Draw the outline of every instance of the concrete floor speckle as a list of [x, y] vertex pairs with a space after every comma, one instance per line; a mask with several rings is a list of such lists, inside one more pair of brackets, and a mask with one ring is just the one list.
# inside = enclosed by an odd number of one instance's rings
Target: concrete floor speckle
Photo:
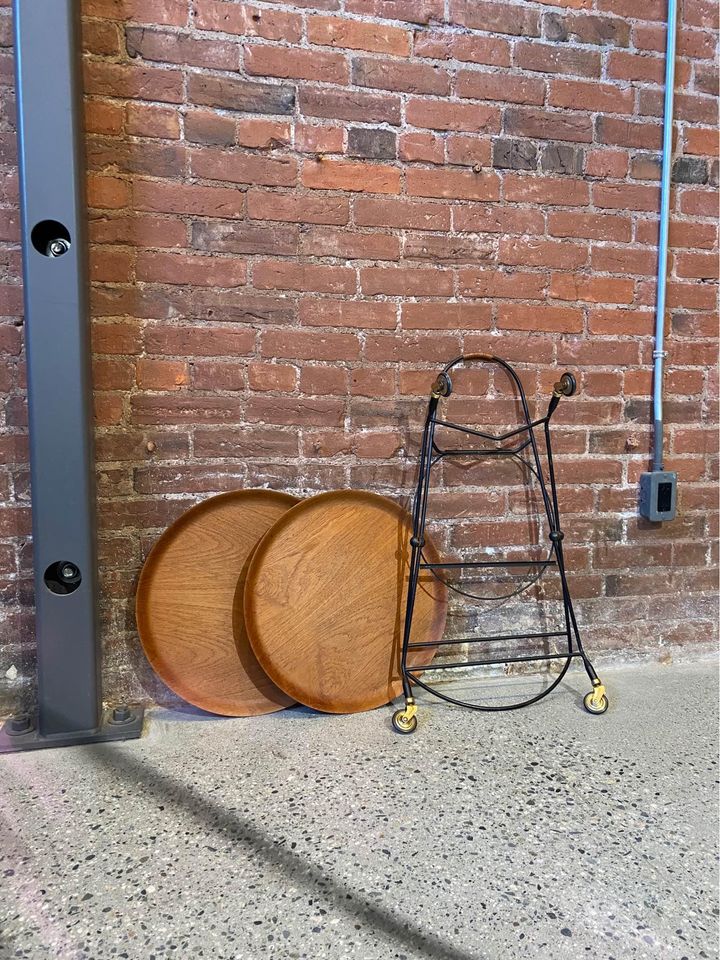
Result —
[[669, 667], [636, 666], [603, 671], [612, 706], [604, 717], [589, 717], [579, 705], [587, 679], [576, 669], [551, 697], [525, 710], [488, 716], [423, 701], [419, 730], [408, 738], [390, 732], [390, 708], [354, 717], [329, 717], [298, 709], [256, 720], [219, 720], [158, 710], [144, 740], [0, 757], [2, 803], [0, 847], [0, 958], [167, 960], [173, 958], [312, 960], [504, 960], [512, 958], [692, 959], [717, 957], [717, 665], [704, 663]]

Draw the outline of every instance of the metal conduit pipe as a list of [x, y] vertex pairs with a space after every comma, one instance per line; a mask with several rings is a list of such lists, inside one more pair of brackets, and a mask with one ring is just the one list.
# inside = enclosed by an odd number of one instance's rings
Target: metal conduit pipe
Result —
[[657, 271], [657, 287], [655, 337], [653, 356], [653, 455], [651, 472], [642, 474], [640, 488], [640, 515], [652, 521], [670, 520], [674, 518], [676, 506], [676, 476], [674, 472], [664, 471], [663, 400], [664, 349], [669, 221], [672, 166], [673, 106], [678, 5], [676, 0], [668, 0], [663, 127], [661, 195]]
[[653, 417], [654, 423], [653, 470], [663, 470], [663, 363], [666, 355], [664, 348], [669, 220], [672, 164], [673, 106], [677, 20], [677, 0], [668, 0], [663, 129], [661, 194], [657, 276], [657, 289], [653, 385]]

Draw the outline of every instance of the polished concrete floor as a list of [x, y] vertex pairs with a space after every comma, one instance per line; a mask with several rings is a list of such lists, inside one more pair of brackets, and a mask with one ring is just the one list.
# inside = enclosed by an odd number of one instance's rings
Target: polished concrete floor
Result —
[[354, 717], [319, 716], [300, 708], [257, 720], [223, 720], [156, 711], [143, 740], [0, 757], [0, 958], [165, 960], [169, 958], [357, 960], [440, 960], [700, 958], [717, 957], [717, 665], [707, 664], [627, 667], [605, 671], [612, 707], [603, 717], [590, 717], [579, 706], [588, 681], [576, 670], [551, 697], [525, 710], [487, 716], [434, 703], [422, 708], [418, 733], [403, 737], [390, 732], [389, 708]]

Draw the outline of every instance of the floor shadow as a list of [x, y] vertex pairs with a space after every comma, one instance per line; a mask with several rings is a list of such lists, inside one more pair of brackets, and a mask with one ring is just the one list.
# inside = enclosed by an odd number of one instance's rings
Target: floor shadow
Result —
[[[350, 886], [303, 859], [301, 855], [276, 843], [256, 826], [241, 819], [215, 799], [200, 795], [181, 781], [169, 775], [150, 770], [140, 761], [112, 745], [97, 745], [92, 748], [92, 756], [114, 771], [135, 781], [145, 796], [149, 793], [166, 803], [178, 803], [205, 829], [221, 834], [234, 844], [239, 845], [285, 874], [289, 884], [319, 887], [335, 909], [345, 914], [355, 922], [361, 920], [405, 948], [415, 950], [420, 956], [441, 960], [483, 960], [480, 954], [469, 952], [446, 942], [436, 935], [422, 931], [409, 919], [405, 920], [369, 901]], [[411, 896], [406, 902], [411, 909], [414, 902]]]

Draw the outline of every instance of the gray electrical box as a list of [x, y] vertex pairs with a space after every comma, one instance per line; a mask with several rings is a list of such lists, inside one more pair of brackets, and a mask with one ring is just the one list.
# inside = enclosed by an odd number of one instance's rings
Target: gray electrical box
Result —
[[640, 500], [639, 511], [641, 516], [651, 521], [663, 521], [675, 519], [676, 510], [677, 476], [675, 472], [657, 470], [642, 474], [640, 480]]

